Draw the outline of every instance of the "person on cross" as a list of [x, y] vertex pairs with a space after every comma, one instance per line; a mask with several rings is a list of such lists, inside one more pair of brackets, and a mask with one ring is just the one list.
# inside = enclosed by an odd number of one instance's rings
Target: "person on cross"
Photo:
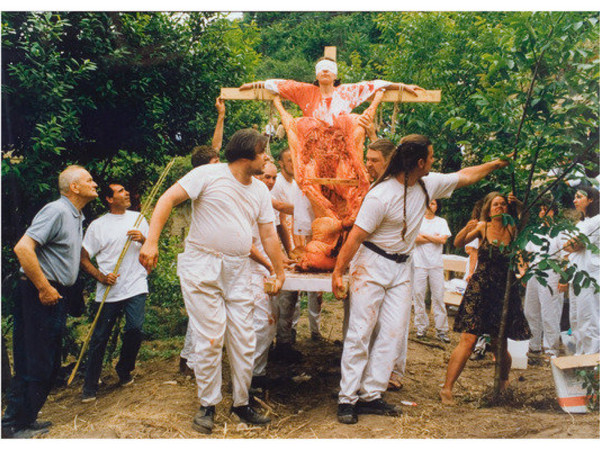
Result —
[[[347, 84], [342, 84], [337, 77], [338, 69], [335, 61], [327, 57], [319, 59], [315, 67], [316, 81], [312, 84], [290, 80], [272, 79], [243, 84], [239, 90], [263, 88], [298, 105], [302, 111], [304, 117], [293, 119], [283, 107], [278, 97], [274, 102], [287, 132], [289, 145], [292, 151], [296, 182], [311, 203], [315, 214], [314, 225], [324, 233], [317, 233], [318, 238], [297, 265], [303, 270], [329, 271], [333, 268], [336, 249], [336, 237], [341, 235], [344, 228], [349, 229], [352, 225], [361, 202], [369, 188], [369, 177], [363, 162], [363, 146], [365, 132], [358, 122], [360, 117], [351, 111], [383, 89], [401, 89], [416, 95], [421, 88], [417, 86], [378, 80]], [[328, 179], [357, 179], [357, 185], [314, 185], [311, 178]], [[381, 99], [380, 95], [372, 104], [363, 115], [373, 116]]]

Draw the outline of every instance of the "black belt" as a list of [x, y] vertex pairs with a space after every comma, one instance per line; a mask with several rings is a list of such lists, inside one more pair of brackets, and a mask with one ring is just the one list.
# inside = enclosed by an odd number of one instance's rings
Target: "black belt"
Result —
[[397, 263], [403, 263], [407, 261], [410, 255], [402, 254], [392, 254], [388, 253], [376, 245], [371, 242], [367, 241], [363, 241], [362, 244], [369, 249], [378, 254], [384, 257]]

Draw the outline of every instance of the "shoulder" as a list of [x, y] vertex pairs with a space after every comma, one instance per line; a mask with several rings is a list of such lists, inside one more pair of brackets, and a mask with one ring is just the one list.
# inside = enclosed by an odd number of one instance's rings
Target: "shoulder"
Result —
[[262, 197], [263, 196], [269, 197], [270, 199], [270, 192], [266, 185], [261, 181], [253, 177], [252, 176], [252, 181], [250, 185], [250, 188], [255, 192]]
[[216, 164], [207, 164], [194, 168], [180, 179], [186, 182], [207, 179], [217, 178], [225, 174], [225, 170], [228, 164], [224, 163], [218, 163]]
[[458, 173], [451, 173], [447, 174], [434, 172], [430, 172], [430, 173], [421, 179], [425, 184], [427, 186], [434, 186], [440, 184], [451, 183], [458, 180]]
[[69, 206], [62, 198], [49, 203], [48, 203], [41, 208], [36, 215], [34, 220], [42, 218], [47, 221], [49, 218], [62, 216], [70, 213]]
[[402, 184], [398, 183], [396, 179], [392, 177], [390, 177], [381, 182], [369, 190], [368, 195], [379, 197], [384, 197], [388, 195], [391, 195], [400, 190], [402, 190]]
[[89, 227], [88, 225], [88, 230], [96, 227], [101, 226], [111, 219], [109, 214], [105, 214], [90, 222]]

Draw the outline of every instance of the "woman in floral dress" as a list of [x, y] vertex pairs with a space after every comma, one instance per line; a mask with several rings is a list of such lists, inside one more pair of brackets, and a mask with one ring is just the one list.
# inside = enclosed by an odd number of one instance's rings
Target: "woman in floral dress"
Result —
[[[504, 225], [502, 216], [508, 212], [508, 201], [500, 192], [486, 197], [486, 201], [482, 209], [481, 221], [476, 224], [470, 223], [471, 228], [465, 239], [466, 244], [479, 237], [480, 243], [478, 250], [478, 265], [468, 285], [454, 323], [454, 331], [461, 332], [459, 344], [454, 350], [449, 360], [445, 384], [439, 393], [443, 404], [454, 404], [452, 390], [473, 350], [479, 335], [488, 334], [492, 337], [492, 345], [497, 358], [499, 346], [497, 340], [500, 324], [507, 272], [510, 261], [510, 254], [504, 250], [515, 237], [515, 227], [511, 225]], [[512, 279], [506, 336], [514, 340], [527, 340], [530, 336], [530, 331], [523, 313], [518, 282]], [[505, 389], [508, 383], [508, 377], [512, 361], [507, 350], [504, 355], [501, 371], [501, 389]]]

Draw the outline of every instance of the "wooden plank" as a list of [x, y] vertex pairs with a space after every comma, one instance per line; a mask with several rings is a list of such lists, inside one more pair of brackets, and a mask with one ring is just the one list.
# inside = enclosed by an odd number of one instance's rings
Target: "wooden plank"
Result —
[[[320, 272], [316, 273], [310, 272], [305, 272], [285, 271], [286, 278], [282, 289], [292, 291], [319, 292], [332, 292], [331, 272]], [[265, 292], [268, 293], [272, 282], [268, 279], [265, 283]], [[348, 286], [348, 275], [346, 274], [343, 278], [344, 283]]]
[[467, 258], [457, 255], [443, 255], [443, 268], [445, 271], [449, 271], [465, 273], [466, 271]]
[[441, 100], [441, 90], [430, 90], [418, 91], [416, 96], [407, 92], [398, 90], [386, 90], [383, 96], [383, 102], [417, 103], [439, 103]]
[[600, 364], [600, 353], [594, 353], [596, 354], [578, 355], [567, 356], [555, 358], [551, 360], [554, 365], [558, 368], [562, 370], [575, 368], [588, 367], [594, 366]]
[[448, 291], [446, 291], [445, 290], [443, 299], [445, 304], [451, 306], [456, 306], [458, 307], [462, 301], [463, 296], [457, 293]]
[[324, 57], [326, 57], [332, 59], [333, 61], [337, 61], [337, 50], [335, 46], [326, 46], [324, 49]]
[[[441, 100], [441, 90], [419, 91], [417, 96], [411, 94], [403, 91], [401, 94], [399, 90], [386, 90], [383, 97], [383, 102], [419, 103], [439, 103]], [[225, 100], [249, 100], [270, 101], [274, 98], [274, 94], [264, 89], [252, 89], [241, 91], [237, 88], [221, 88], [221, 92], [220, 96]]]
[[354, 179], [346, 179], [324, 178], [311, 178], [306, 181], [313, 184], [328, 185], [343, 185], [358, 186], [360, 180]]

